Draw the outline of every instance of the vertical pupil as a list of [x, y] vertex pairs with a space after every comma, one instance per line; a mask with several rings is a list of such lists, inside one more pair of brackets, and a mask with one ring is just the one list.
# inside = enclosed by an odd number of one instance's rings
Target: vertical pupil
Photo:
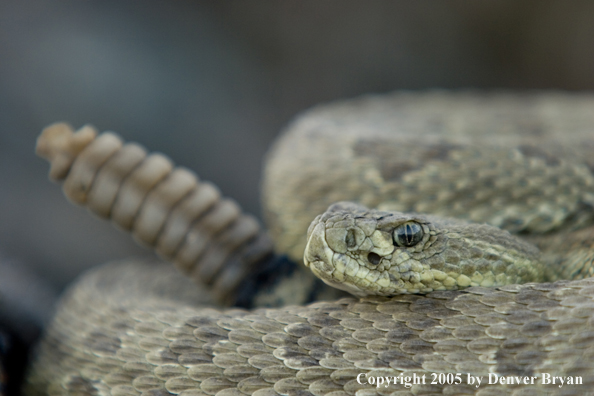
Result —
[[409, 245], [411, 244], [414, 237], [413, 234], [413, 230], [411, 224], [406, 224], [405, 235], [406, 240], [406, 244]]
[[423, 231], [419, 224], [415, 222], [408, 222], [399, 226], [394, 232], [394, 240], [398, 246], [407, 247], [411, 247], [415, 245], [421, 241], [423, 237]]

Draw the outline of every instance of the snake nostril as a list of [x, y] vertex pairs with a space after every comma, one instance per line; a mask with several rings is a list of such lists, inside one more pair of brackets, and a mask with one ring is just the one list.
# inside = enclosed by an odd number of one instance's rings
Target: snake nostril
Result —
[[371, 252], [370, 252], [367, 257], [368, 260], [370, 264], [375, 265], [379, 264], [381, 258], [378, 254]]
[[345, 239], [345, 242], [348, 248], [352, 248], [356, 246], [356, 242], [354, 230], [353, 229], [349, 229], [347, 232]]

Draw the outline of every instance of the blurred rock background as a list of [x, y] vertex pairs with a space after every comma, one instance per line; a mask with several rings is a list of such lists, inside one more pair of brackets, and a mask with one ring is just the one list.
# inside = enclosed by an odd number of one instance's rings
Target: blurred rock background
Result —
[[[98, 1], [0, 0], [0, 258], [0, 280], [33, 278], [47, 286], [35, 307], [49, 307], [54, 296], [82, 270], [114, 258], [152, 254], [115, 229], [66, 202], [59, 188], [47, 180], [48, 165], [33, 154], [37, 134], [49, 123], [66, 119], [76, 127], [90, 122], [102, 130], [115, 130], [126, 139], [140, 142], [150, 149], [162, 151], [178, 162], [219, 185], [224, 193], [238, 200], [247, 210], [259, 214], [259, 179], [263, 156], [274, 137], [295, 114], [318, 103], [370, 92], [385, 92], [397, 89], [455, 88], [495, 88], [589, 90], [594, 89], [594, 2], [583, 0], [567, 2], [543, 0], [432, 1], [380, 0], [258, 0], [156, 1], [106, 0]], [[19, 276], [9, 279], [8, 263], [18, 263]], [[5, 289], [6, 301], [17, 303], [22, 298]], [[49, 309], [30, 314], [43, 320]]]

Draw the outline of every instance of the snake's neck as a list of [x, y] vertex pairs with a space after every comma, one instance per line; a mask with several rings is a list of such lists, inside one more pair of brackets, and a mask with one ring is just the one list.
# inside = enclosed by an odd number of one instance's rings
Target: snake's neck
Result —
[[231, 304], [244, 308], [269, 307], [279, 307], [291, 305], [301, 305], [321, 300], [332, 300], [350, 295], [325, 284], [322, 280], [318, 278], [306, 267], [291, 260], [285, 255], [271, 255], [259, 263], [258, 270], [248, 276], [239, 287]]

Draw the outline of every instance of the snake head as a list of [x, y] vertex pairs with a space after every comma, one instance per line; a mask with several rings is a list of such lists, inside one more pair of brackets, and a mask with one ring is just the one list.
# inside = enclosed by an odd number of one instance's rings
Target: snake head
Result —
[[470, 286], [495, 286], [533, 281], [542, 281], [544, 272], [539, 253], [535, 247], [517, 239], [507, 232], [491, 226], [466, 223], [458, 220], [426, 215], [374, 210], [349, 202], [340, 202], [330, 206], [326, 212], [316, 217], [308, 229], [308, 240], [304, 255], [304, 263], [318, 277], [329, 285], [358, 296], [373, 295], [387, 296], [410, 293], [427, 293], [437, 290], [455, 290]]

